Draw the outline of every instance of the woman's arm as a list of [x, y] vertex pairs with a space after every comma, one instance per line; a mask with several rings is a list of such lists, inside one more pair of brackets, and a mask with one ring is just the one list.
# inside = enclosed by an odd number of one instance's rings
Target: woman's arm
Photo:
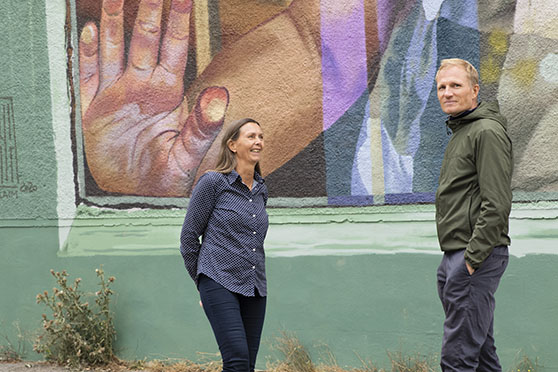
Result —
[[199, 238], [204, 235], [209, 220], [214, 208], [216, 199], [215, 184], [218, 174], [214, 173], [206, 173], [198, 181], [192, 193], [180, 236], [180, 251], [182, 255], [186, 269], [195, 282], [197, 278], [197, 268], [199, 252], [201, 245]]

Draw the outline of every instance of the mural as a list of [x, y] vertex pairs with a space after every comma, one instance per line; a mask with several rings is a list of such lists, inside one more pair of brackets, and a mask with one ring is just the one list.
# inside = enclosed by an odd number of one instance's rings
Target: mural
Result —
[[79, 90], [81, 106], [81, 126], [77, 131], [84, 153], [85, 197], [104, 196], [187, 197], [197, 177], [214, 166], [220, 130], [234, 119], [249, 116], [261, 122], [266, 138], [266, 150], [262, 167], [272, 197], [319, 197], [330, 205], [358, 205], [433, 202], [443, 151], [449, 137], [436, 96], [434, 77], [440, 59], [457, 57], [471, 61], [481, 72], [481, 100], [498, 99], [507, 118], [516, 156], [514, 192], [544, 192], [552, 200], [558, 191], [558, 142], [558, 133], [551, 128], [558, 118], [558, 11], [541, 0], [431, 0], [394, 2], [387, 0], [103, 0], [75, 0], [79, 38]]

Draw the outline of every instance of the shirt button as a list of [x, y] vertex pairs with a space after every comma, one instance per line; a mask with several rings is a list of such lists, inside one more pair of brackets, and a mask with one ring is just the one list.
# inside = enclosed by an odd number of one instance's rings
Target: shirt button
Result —
[[255, 248], [252, 249], [255, 253], [256, 249]]
[[249, 202], [252, 202], [252, 199], [249, 199]]
[[252, 269], [255, 269], [255, 266], [252, 266]]
[[256, 217], [255, 213], [254, 215], [253, 213], [252, 217]]

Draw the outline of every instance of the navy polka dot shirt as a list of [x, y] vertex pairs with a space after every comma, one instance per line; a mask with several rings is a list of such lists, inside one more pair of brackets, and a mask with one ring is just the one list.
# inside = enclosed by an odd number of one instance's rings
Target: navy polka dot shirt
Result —
[[263, 179], [256, 172], [252, 191], [242, 182], [240, 175], [234, 170], [228, 174], [209, 172], [201, 176], [192, 193], [180, 236], [180, 249], [187, 271], [197, 284], [199, 274], [204, 274], [230, 291], [247, 296], [255, 296], [256, 292], [263, 297], [267, 295], [265, 267], [264, 241], [268, 227], [268, 216], [265, 209], [268, 196], [267, 188]]

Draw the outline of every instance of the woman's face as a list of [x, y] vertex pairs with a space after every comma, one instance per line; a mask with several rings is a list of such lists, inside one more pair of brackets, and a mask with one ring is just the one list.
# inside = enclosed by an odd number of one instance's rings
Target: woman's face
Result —
[[236, 141], [232, 141], [229, 143], [229, 147], [235, 154], [238, 164], [256, 165], [261, 159], [261, 153], [264, 148], [264, 143], [263, 132], [261, 128], [258, 124], [251, 122], [244, 124], [240, 129], [239, 135]]

